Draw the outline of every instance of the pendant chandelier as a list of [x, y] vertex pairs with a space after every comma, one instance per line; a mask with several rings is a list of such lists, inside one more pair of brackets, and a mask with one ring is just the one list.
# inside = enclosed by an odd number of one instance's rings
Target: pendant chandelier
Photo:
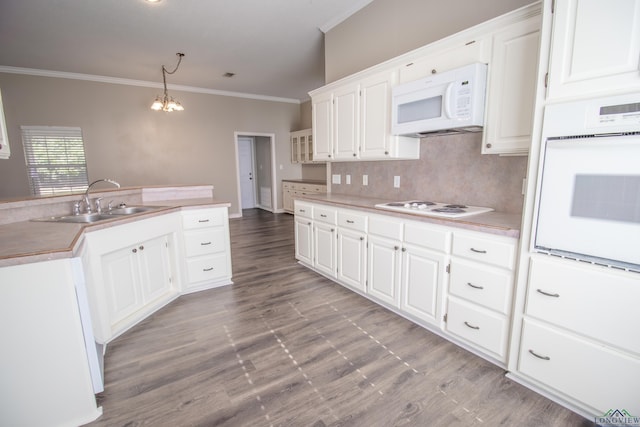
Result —
[[168, 71], [163, 64], [162, 68], [163, 78], [164, 92], [163, 96], [158, 95], [153, 103], [151, 107], [152, 110], [169, 112], [176, 111], [183, 111], [184, 107], [177, 101], [173, 97], [169, 97], [167, 87], [166, 78], [166, 74], [174, 74], [177, 70], [180, 64], [182, 59], [185, 55], [184, 53], [175, 53], [178, 57], [178, 61], [173, 71]]

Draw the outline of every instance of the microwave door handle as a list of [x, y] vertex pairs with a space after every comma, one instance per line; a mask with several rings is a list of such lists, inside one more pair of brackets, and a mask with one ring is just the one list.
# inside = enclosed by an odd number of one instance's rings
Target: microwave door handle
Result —
[[444, 110], [445, 116], [449, 119], [453, 118], [452, 117], [451, 106], [452, 98], [451, 96], [455, 82], [450, 82], [447, 86], [445, 93], [443, 102], [444, 106]]

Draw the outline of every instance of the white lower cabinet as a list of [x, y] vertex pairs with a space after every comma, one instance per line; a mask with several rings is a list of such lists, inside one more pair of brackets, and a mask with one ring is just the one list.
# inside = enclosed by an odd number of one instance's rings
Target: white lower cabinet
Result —
[[437, 253], [417, 246], [405, 244], [402, 251], [401, 297], [400, 308], [405, 312], [419, 319], [434, 325], [441, 326], [441, 306], [442, 288], [441, 284], [446, 274], [445, 270], [448, 257], [444, 254]]
[[296, 200], [294, 211], [295, 214], [294, 221], [295, 257], [297, 260], [310, 266], [313, 266], [313, 232], [312, 211], [313, 207], [310, 205]]
[[331, 208], [314, 206], [313, 211], [313, 267], [328, 276], [335, 278], [337, 273], [337, 244], [336, 233], [337, 213], [335, 209]]
[[170, 236], [165, 235], [154, 239], [133, 244], [120, 250], [106, 254], [102, 258], [102, 266], [111, 326], [117, 328], [118, 324], [148, 305], [170, 293], [172, 288], [172, 275], [169, 245]]
[[373, 297], [395, 307], [399, 307], [400, 285], [401, 257], [401, 241], [370, 235], [368, 241], [367, 257], [368, 259], [368, 269], [367, 292]]
[[338, 281], [363, 293], [366, 291], [366, 263], [367, 257], [366, 244], [366, 234], [361, 231], [355, 231], [348, 229], [338, 228], [337, 237], [337, 279]]
[[453, 243], [449, 285], [447, 294], [446, 331], [472, 349], [488, 356], [501, 366], [506, 365], [509, 335], [511, 307], [514, 279], [513, 270], [515, 262], [517, 239], [503, 236], [494, 236], [482, 232], [460, 231], [453, 231]]
[[179, 295], [179, 264], [180, 254], [177, 243], [181, 227], [176, 213], [151, 218], [86, 233], [83, 254], [88, 295], [96, 341], [103, 345]]
[[182, 211], [182, 215], [184, 262], [183, 292], [192, 292], [219, 286], [230, 284], [232, 272], [227, 207], [219, 207]]
[[625, 410], [634, 415], [640, 414], [640, 343], [637, 330], [640, 318], [636, 303], [640, 300], [640, 280], [638, 273], [611, 270], [601, 266], [587, 265], [571, 260], [558, 259], [535, 253], [530, 260], [529, 278], [516, 375], [571, 404], [586, 416], [601, 416], [611, 409]]

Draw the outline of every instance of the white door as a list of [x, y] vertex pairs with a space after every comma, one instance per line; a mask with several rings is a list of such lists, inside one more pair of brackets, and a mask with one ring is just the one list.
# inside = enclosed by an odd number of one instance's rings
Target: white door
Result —
[[255, 173], [254, 142], [253, 138], [247, 137], [238, 137], [238, 144], [239, 171], [240, 179], [241, 203], [241, 209], [255, 208], [256, 204]]

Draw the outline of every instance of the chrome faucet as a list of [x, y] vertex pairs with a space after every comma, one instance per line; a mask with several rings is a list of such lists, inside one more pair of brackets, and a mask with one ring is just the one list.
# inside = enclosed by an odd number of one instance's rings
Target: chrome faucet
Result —
[[[118, 188], [120, 188], [120, 184], [114, 180], [108, 179], [99, 179], [89, 184], [85, 192], [81, 202], [85, 204], [86, 209], [86, 213], [92, 213], [91, 201], [90, 203], [89, 193], [93, 185], [94, 185], [100, 182], [107, 182], [114, 185]], [[100, 206], [101, 205], [97, 204], [97, 209], [100, 210]]]

